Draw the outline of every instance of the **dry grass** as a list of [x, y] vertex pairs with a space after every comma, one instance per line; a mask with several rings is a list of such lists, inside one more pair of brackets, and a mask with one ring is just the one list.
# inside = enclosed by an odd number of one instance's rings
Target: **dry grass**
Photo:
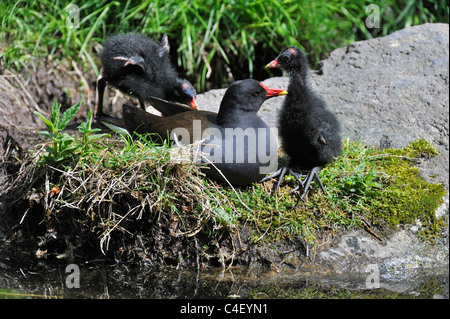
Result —
[[[191, 162], [193, 156], [202, 156], [197, 150], [197, 144], [175, 148], [151, 146], [144, 138], [129, 142], [123, 139], [112, 138], [102, 141], [101, 149], [95, 155], [80, 159], [74, 167], [41, 166], [39, 160], [45, 152], [45, 144], [38, 148], [31, 158], [22, 165], [9, 187], [0, 196], [13, 204], [16, 222], [27, 227], [32, 237], [44, 238], [39, 245], [39, 253], [46, 247], [46, 253], [38, 257], [56, 256], [71, 257], [73, 247], [86, 244], [80, 241], [90, 241], [92, 245], [96, 245], [104, 255], [117, 258], [116, 254], [120, 252], [122, 260], [137, 257], [141, 260], [157, 260], [159, 264], [177, 264], [183, 262], [179, 252], [172, 251], [173, 246], [186, 246], [186, 254], [194, 248], [196, 254], [208, 258], [217, 258], [216, 252], [209, 254], [199, 248], [199, 240], [209, 246], [213, 242], [224, 255], [227, 250], [219, 247], [216, 235], [221, 236], [217, 230], [232, 226], [223, 224], [215, 218], [217, 209], [223, 210], [228, 199], [221, 194], [218, 186], [213, 182], [207, 187], [197, 164]], [[56, 229], [64, 230], [65, 245], [53, 249], [47, 237], [49, 232]], [[229, 258], [219, 256], [220, 261], [224, 267]], [[41, 216], [37, 223], [35, 219], [37, 213]], [[210, 234], [212, 238], [205, 238], [205, 233]], [[39, 225], [45, 225], [44, 231]], [[195, 244], [192, 248], [190, 241]]]

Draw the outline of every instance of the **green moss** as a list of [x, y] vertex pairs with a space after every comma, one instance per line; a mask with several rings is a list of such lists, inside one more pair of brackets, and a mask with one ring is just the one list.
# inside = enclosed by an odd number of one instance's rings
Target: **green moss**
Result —
[[443, 225], [443, 221], [435, 217], [435, 211], [442, 202], [442, 198], [446, 192], [443, 184], [431, 184], [422, 179], [418, 168], [414, 166], [414, 160], [420, 157], [424, 157], [429, 158], [437, 155], [436, 149], [427, 142], [423, 140], [419, 140], [411, 143], [402, 150], [386, 150], [382, 152], [387, 155], [379, 164], [380, 169], [389, 176], [383, 188], [376, 195], [371, 202], [373, 220], [380, 221], [392, 226], [397, 226], [401, 224], [410, 224], [419, 221], [423, 226], [422, 230], [420, 234], [423, 238], [433, 240]]
[[443, 221], [435, 217], [435, 211], [441, 203], [446, 191], [442, 184], [431, 184], [422, 179], [415, 164], [419, 158], [429, 158], [437, 155], [436, 149], [423, 139], [410, 143], [406, 148], [380, 150], [367, 146], [360, 142], [345, 140], [343, 153], [336, 161], [321, 171], [320, 176], [327, 190], [327, 195], [322, 194], [317, 185], [313, 183], [309, 194], [303, 202], [288, 193], [296, 186], [294, 181], [285, 179], [279, 192], [275, 194], [271, 191], [274, 181], [263, 184], [256, 184], [251, 187], [234, 190], [224, 187], [223, 191], [230, 200], [230, 204], [238, 211], [238, 222], [252, 226], [255, 240], [272, 240], [286, 237], [299, 236], [313, 246], [324, 233], [364, 226], [381, 238], [390, 234], [400, 225], [420, 223], [422, 227], [419, 236], [423, 239], [432, 242], [438, 235], [444, 225]]
[[410, 143], [404, 150], [405, 153], [409, 156], [418, 158], [419, 157], [434, 157], [438, 155], [438, 153], [437, 149], [424, 139], [420, 139]]

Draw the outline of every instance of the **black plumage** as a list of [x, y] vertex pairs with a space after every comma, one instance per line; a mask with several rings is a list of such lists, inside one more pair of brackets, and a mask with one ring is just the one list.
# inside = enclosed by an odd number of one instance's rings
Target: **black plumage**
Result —
[[100, 55], [103, 67], [98, 82], [98, 99], [97, 116], [103, 116], [103, 96], [106, 83], [129, 95], [136, 96], [139, 100], [142, 108], [145, 110], [145, 102], [154, 97], [183, 104], [188, 105], [192, 108], [197, 109], [195, 98], [196, 92], [192, 85], [187, 80], [178, 78], [178, 74], [170, 62], [168, 40], [166, 35], [163, 36], [161, 43], [157, 43], [143, 35], [139, 34], [121, 34], [110, 37], [105, 43]]
[[[283, 149], [290, 159], [288, 166], [282, 168], [275, 173], [263, 179], [263, 181], [279, 175], [279, 179], [276, 188], [277, 190], [286, 172], [294, 175], [299, 184], [293, 191], [297, 190], [302, 187], [301, 199], [305, 196], [313, 178], [315, 178], [324, 192], [324, 188], [319, 178], [318, 173], [322, 167], [332, 162], [341, 152], [340, 125], [335, 115], [327, 109], [325, 101], [313, 91], [309, 83], [307, 56], [299, 49], [294, 47], [289, 47], [280, 53], [277, 58], [268, 64], [269, 68], [282, 68], [290, 74], [290, 81], [287, 95], [281, 110], [278, 121], [279, 133]], [[306, 175], [299, 174], [294, 170], [309, 171]], [[305, 177], [303, 181], [298, 178]]]
[[[136, 132], [140, 134], [151, 133], [156, 133], [157, 141], [176, 135], [181, 144], [192, 143], [203, 139], [201, 150], [208, 160], [204, 160], [203, 163], [215, 163], [203, 171], [210, 177], [221, 182], [226, 182], [222, 175], [233, 185], [246, 185], [258, 181], [269, 172], [276, 168], [278, 143], [269, 126], [256, 114], [267, 99], [277, 96], [286, 95], [287, 91], [276, 89], [271, 89], [252, 79], [247, 79], [232, 83], [226, 92], [221, 102], [219, 112], [215, 113], [206, 111], [188, 111], [176, 112], [171, 115], [163, 117], [152, 114], [135, 107], [124, 105], [123, 114], [123, 119], [108, 118], [106, 117], [99, 120], [125, 128], [130, 132]], [[171, 109], [170, 104], [167, 109]]]

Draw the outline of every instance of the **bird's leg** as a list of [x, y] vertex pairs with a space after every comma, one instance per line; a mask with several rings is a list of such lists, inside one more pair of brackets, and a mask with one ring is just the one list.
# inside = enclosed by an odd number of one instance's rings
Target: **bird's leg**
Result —
[[310, 172], [306, 175], [305, 180], [298, 186], [291, 191], [291, 193], [295, 192], [296, 191], [300, 188], [300, 185], [301, 185], [303, 189], [300, 199], [303, 199], [306, 195], [310, 185], [313, 179], [315, 179], [318, 181], [319, 185], [324, 193], [325, 194], [327, 193], [326, 192], [318, 174], [322, 167], [318, 166], [313, 168], [312, 168]]
[[106, 85], [106, 81], [104, 77], [101, 74], [97, 80], [97, 110], [96, 115], [97, 117], [101, 117], [104, 116], [103, 109], [103, 101], [104, 93]]
[[278, 191], [279, 188], [282, 180], [283, 180], [285, 175], [288, 168], [288, 167], [284, 166], [286, 167], [282, 167], [281, 170], [280, 175], [277, 182], [276, 186], [275, 191]]
[[265, 177], [261, 180], [258, 182], [262, 183], [266, 181], [279, 175], [280, 175], [282, 169], [286, 167], [283, 167], [281, 168], [274, 173], [270, 175]]
[[294, 177], [298, 183], [298, 187], [297, 185], [290, 193], [291, 194], [299, 189], [301, 185], [302, 190], [304, 187], [304, 182], [300, 180], [299, 176], [300, 177], [307, 177], [307, 175], [304, 175], [300, 173], [297, 173], [293, 171], [292, 172], [291, 168], [289, 174], [294, 176]]

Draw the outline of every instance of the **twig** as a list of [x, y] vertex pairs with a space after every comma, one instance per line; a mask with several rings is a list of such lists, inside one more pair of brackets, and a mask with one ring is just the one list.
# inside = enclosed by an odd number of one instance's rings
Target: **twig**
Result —
[[375, 237], [377, 239], [380, 241], [384, 240], [376, 234], [376, 233], [372, 231], [368, 224], [365, 220], [361, 219], [362, 223], [363, 222], [365, 230]]

